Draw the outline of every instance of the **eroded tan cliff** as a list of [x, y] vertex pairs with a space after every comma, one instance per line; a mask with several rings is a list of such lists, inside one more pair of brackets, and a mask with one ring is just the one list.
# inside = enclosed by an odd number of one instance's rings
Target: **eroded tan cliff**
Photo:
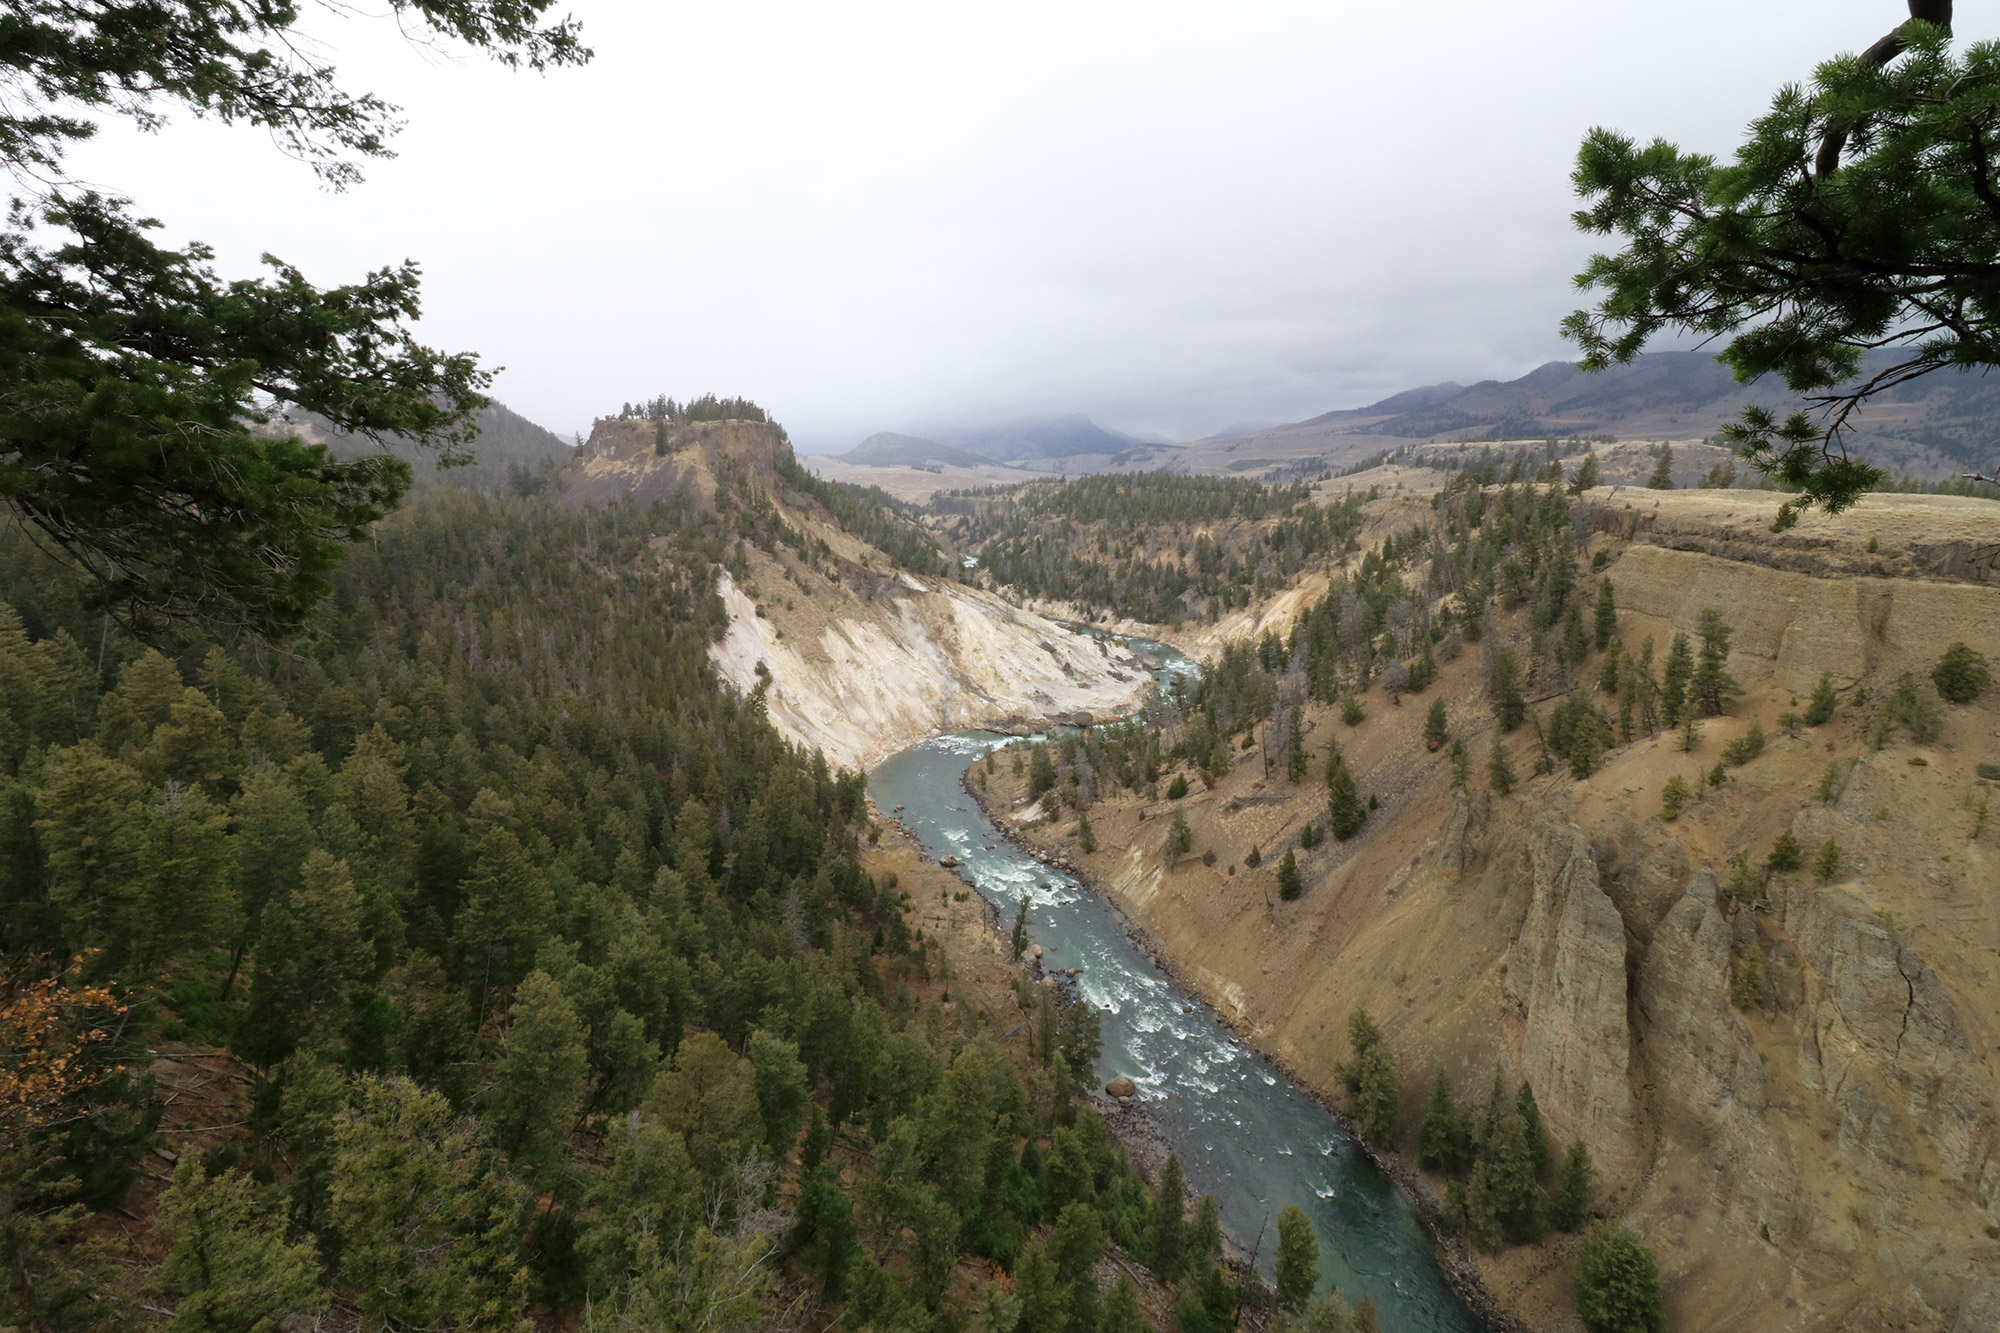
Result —
[[810, 496], [787, 484], [778, 463], [790, 451], [773, 425], [736, 421], [671, 426], [640, 420], [600, 420], [565, 472], [565, 493], [578, 502], [669, 501], [680, 495], [698, 511], [728, 504], [769, 506], [766, 514], [800, 538], [764, 549], [744, 544], [727, 553], [737, 572], [718, 568], [718, 590], [729, 616], [728, 631], [710, 650], [717, 674], [746, 695], [762, 688], [771, 721], [790, 739], [822, 750], [836, 766], [863, 768], [937, 732], [968, 727], [1029, 728], [1049, 721], [1118, 716], [1136, 708], [1152, 685], [1140, 659], [1119, 645], [1071, 632], [1053, 621], [948, 578], [910, 574], [844, 527]]
[[[1887, 496], [1837, 520], [1809, 519], [1799, 542], [1763, 537], [1778, 496], [1638, 494], [1650, 529], [1680, 544], [1627, 543], [1630, 492], [1596, 495], [1627, 647], [1692, 630], [1703, 607], [1718, 608], [1737, 629], [1729, 666], [1746, 690], [1727, 717], [1707, 722], [1692, 756], [1663, 734], [1618, 746], [1588, 780], [1552, 773], [1496, 798], [1476, 763], [1471, 795], [1452, 793], [1446, 759], [1420, 743], [1423, 707], [1442, 692], [1455, 734], [1483, 760], [1490, 726], [1474, 654], [1446, 666], [1433, 692], [1393, 706], [1372, 690], [1358, 729], [1308, 708], [1313, 777], [1293, 787], [1248, 750], [1216, 786], [1179, 802], [1195, 831], [1194, 855], [1167, 868], [1161, 848], [1173, 802], [1111, 799], [1090, 812], [1100, 850], [1081, 855], [1064, 824], [1027, 830], [1085, 866], [1209, 997], [1320, 1088], [1335, 1090], [1347, 1015], [1364, 1005], [1381, 1021], [1401, 1065], [1407, 1124], [1415, 1126], [1434, 1066], [1444, 1068], [1462, 1099], [1483, 1096], [1497, 1065], [1510, 1081], [1528, 1077], [1555, 1137], [1582, 1136], [1603, 1172], [1598, 1210], [1631, 1220], [1659, 1253], [1678, 1330], [1974, 1330], [2000, 1326], [2000, 810], [1978, 764], [2000, 762], [2000, 690], [1947, 712], [1936, 743], [1869, 743], [1876, 708], [1903, 671], [1925, 671], [1949, 642], [1964, 641], [2000, 662], [2000, 591], [1968, 558], [1992, 505]], [[1325, 800], [1319, 760], [1336, 734], [1361, 785], [1383, 803], [1356, 841], [1300, 853], [1307, 890], [1297, 903], [1279, 900], [1271, 867]], [[1574, 1330], [1566, 1240], [1484, 1258], [1490, 1285], [1538, 1328]], [[1808, 869], [1772, 875], [1750, 902], [1721, 891], [1739, 852], [1759, 863], [1788, 828], [1812, 856], [1833, 839], [1842, 867], [1824, 883]], [[1823, 670], [1867, 693], [1821, 727], [1779, 732]], [[1772, 738], [1764, 753], [1710, 788], [1700, 780], [1755, 719]], [[1677, 775], [1705, 794], [1677, 820], [1661, 820], [1661, 786]], [[1509, 738], [1524, 778], [1533, 767], [1530, 730]], [[1763, 983], [1752, 992], [1731, 985], [1754, 964]], [[992, 779], [1004, 804], [1012, 790], [1004, 769]]]

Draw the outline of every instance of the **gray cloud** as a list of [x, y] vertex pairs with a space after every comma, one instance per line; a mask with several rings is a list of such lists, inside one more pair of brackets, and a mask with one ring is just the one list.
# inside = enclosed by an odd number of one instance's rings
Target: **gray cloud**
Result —
[[165, 221], [168, 238], [206, 238], [236, 272], [268, 248], [330, 283], [409, 255], [426, 267], [426, 338], [507, 366], [498, 393], [521, 412], [567, 433], [623, 400], [662, 391], [745, 393], [770, 406], [806, 448], [843, 449], [867, 433], [1080, 409], [1124, 430], [1190, 438], [1244, 419], [1291, 420], [1429, 380], [1510, 376], [1566, 352], [1554, 324], [1575, 302], [1567, 281], [1590, 247], [1568, 227], [1570, 156], [1585, 129], [1599, 123], [1725, 153], [1778, 84], [1874, 39], [1903, 13], [1893, 0], [1490, 5], [1078, 3], [634, 5], [597, 0], [577, 6], [598, 55], [591, 67], [540, 78], [409, 46], [384, 22], [326, 20], [319, 35], [350, 80], [408, 108], [399, 153], [348, 195], [328, 196], [261, 136], [180, 120], [155, 137], [112, 128], [76, 165]]

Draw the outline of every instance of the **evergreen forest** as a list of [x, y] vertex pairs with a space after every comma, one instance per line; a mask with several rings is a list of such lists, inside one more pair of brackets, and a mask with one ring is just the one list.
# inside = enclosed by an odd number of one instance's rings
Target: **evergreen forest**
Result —
[[[860, 779], [783, 740], [766, 720], [762, 696], [719, 688], [705, 653], [726, 622], [714, 585], [755, 506], [572, 507], [554, 486], [429, 489], [354, 548], [301, 640], [132, 639], [13, 528], [0, 551], [0, 895], [8, 1080], [0, 1097], [0, 1324], [29, 1329], [269, 1329], [286, 1315], [335, 1309], [376, 1328], [745, 1328], [836, 1319], [856, 1327], [1127, 1332], [1144, 1324], [1128, 1278], [1100, 1297], [1096, 1264], [1110, 1246], [1187, 1279], [1219, 1322], [1238, 1285], [1221, 1275], [1219, 1237], [1181, 1243], [1182, 1199], [1150, 1196], [1079, 1091], [1092, 1078], [1096, 1011], [1024, 984], [1014, 1016], [952, 998], [949, 959], [907, 921], [908, 895], [861, 865], [873, 836]], [[195, 1141], [166, 1134], [156, 1058], [212, 1050], [247, 1088], [242, 1122]], [[133, 1181], [162, 1179], [151, 1248], [118, 1242]]]

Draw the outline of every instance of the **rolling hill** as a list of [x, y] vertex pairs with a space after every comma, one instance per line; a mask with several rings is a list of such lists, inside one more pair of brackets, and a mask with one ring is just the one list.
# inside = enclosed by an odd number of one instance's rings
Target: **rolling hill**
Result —
[[[1551, 361], [1512, 381], [1489, 380], [1465, 386], [1449, 382], [1414, 388], [1365, 406], [1326, 413], [1301, 422], [1189, 447], [1188, 462], [1193, 470], [1240, 472], [1318, 456], [1336, 468], [1393, 445], [1415, 441], [1520, 439], [1553, 436], [1612, 435], [1622, 439], [1681, 440], [1711, 436], [1751, 404], [1786, 413], [1808, 405], [1777, 383], [1741, 384], [1707, 352], [1661, 352], [1597, 374], [1583, 374], [1569, 361]], [[1988, 470], [2000, 452], [2000, 380], [1943, 371], [1881, 395], [1855, 414], [1849, 448], [1883, 465], [1930, 479], [1969, 469]], [[1869, 372], [1887, 363], [1885, 352], [1865, 363]]]
[[878, 432], [864, 440], [853, 449], [839, 456], [843, 461], [857, 465], [879, 467], [913, 466], [918, 467], [951, 465], [973, 468], [990, 466], [994, 460], [972, 452], [924, 438], [888, 432]]

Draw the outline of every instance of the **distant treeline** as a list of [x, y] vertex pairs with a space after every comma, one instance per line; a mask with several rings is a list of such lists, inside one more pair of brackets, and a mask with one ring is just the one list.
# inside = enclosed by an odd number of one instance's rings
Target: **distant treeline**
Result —
[[953, 494], [945, 502], [973, 501], [962, 541], [981, 546], [982, 565], [1000, 582], [1036, 596], [1090, 603], [1122, 616], [1157, 623], [1177, 623], [1187, 616], [1216, 616], [1285, 585], [1314, 556], [1345, 549], [1359, 531], [1359, 500], [1317, 505], [1307, 484], [1270, 487], [1250, 480], [1158, 474], [1092, 476], [1065, 483], [1033, 483], [1010, 494]]
[[918, 511], [875, 486], [864, 487], [822, 478], [800, 464], [788, 449], [780, 453], [776, 471], [787, 484], [817, 501], [851, 534], [882, 551], [898, 567], [933, 576], [949, 573], [947, 560], [913, 515]]
[[722, 397], [709, 393], [681, 404], [666, 395], [657, 396], [649, 401], [623, 404], [619, 414], [619, 420], [642, 419], [679, 425], [707, 421], [737, 420], [775, 424], [765, 410], [752, 400], [739, 397]]

